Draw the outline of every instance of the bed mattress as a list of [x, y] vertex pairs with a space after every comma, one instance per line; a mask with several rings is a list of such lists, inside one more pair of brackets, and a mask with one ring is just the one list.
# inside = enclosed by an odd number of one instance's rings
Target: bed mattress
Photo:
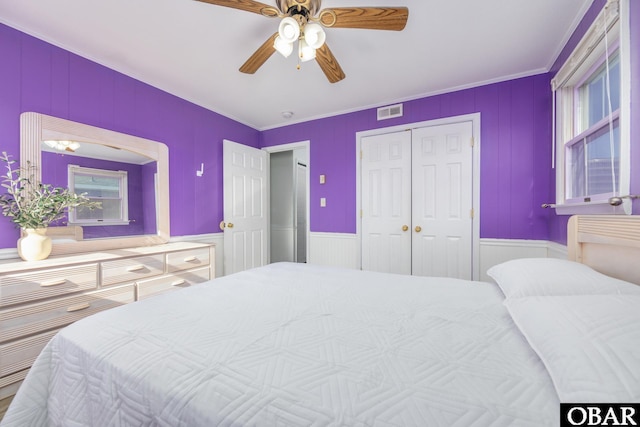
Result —
[[515, 325], [503, 303], [504, 296], [495, 284], [440, 278], [421, 278], [288, 263], [279, 263], [213, 280], [207, 283], [102, 312], [72, 324], [55, 336], [37, 359], [4, 420], [3, 426], [246, 426], [529, 426], [558, 425], [559, 400], [545, 367]]

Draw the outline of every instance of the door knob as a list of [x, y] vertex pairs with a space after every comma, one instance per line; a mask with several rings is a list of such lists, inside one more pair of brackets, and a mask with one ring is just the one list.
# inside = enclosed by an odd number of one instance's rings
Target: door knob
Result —
[[415, 228], [415, 232], [419, 232], [418, 233], [422, 231], [422, 228], [420, 226], [416, 226]]
[[406, 232], [409, 228], [407, 225], [403, 225], [402, 227], [402, 231], [405, 231]]
[[227, 228], [233, 228], [234, 226], [234, 224], [232, 223], [228, 223], [227, 226]]
[[220, 230], [224, 231], [226, 225], [224, 221], [221, 221], [219, 224], [219, 226]]

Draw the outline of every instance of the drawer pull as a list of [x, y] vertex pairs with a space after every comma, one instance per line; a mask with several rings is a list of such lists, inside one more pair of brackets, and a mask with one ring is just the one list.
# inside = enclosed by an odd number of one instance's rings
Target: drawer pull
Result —
[[66, 283], [68, 281], [67, 280], [63, 278], [64, 279], [56, 279], [45, 281], [40, 284], [41, 287], [49, 287], [61, 285]]
[[171, 283], [172, 286], [178, 286], [183, 285], [187, 282], [183, 279], [179, 279]]
[[82, 303], [80, 303], [75, 305], [69, 306], [66, 311], [69, 312], [74, 312], [86, 309], [90, 307], [90, 303], [86, 302]]
[[192, 262], [197, 260], [197, 257], [195, 256], [190, 256], [185, 258], [184, 257], [184, 262]]
[[127, 268], [126, 270], [129, 272], [136, 272], [145, 269], [145, 266], [141, 264], [137, 264], [139, 265], [134, 265]]

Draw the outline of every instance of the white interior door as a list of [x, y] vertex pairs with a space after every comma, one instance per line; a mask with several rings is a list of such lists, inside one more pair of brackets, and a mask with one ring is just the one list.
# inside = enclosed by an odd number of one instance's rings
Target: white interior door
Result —
[[413, 178], [412, 211], [413, 232], [412, 245], [412, 271], [414, 275], [451, 277], [472, 280], [472, 239], [473, 223], [472, 219], [473, 195], [473, 148], [471, 143], [473, 134], [472, 121], [444, 125], [427, 127], [413, 130], [412, 171]]
[[361, 238], [362, 269], [367, 270], [426, 276], [438, 276], [471, 279], [473, 263], [473, 147], [471, 143], [473, 135], [473, 123], [469, 121], [421, 128], [406, 131], [363, 137], [361, 141], [362, 158], [361, 163]]
[[224, 275], [226, 275], [267, 264], [267, 153], [261, 150], [226, 140], [223, 141], [224, 218], [222, 226], [224, 233]]
[[362, 203], [362, 268], [366, 270], [406, 274], [411, 274], [411, 232], [409, 228], [411, 224], [411, 131], [399, 132], [373, 136], [363, 138], [361, 143], [362, 157], [361, 167]]

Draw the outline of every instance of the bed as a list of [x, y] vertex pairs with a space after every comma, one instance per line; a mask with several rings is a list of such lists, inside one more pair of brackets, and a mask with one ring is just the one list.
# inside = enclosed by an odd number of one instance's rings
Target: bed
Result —
[[[544, 259], [513, 260], [494, 267], [488, 272], [498, 284], [439, 278], [421, 278], [298, 264], [278, 263], [217, 279], [207, 283], [102, 312], [72, 324], [54, 337], [37, 359], [6, 414], [1, 426], [291, 426], [522, 426], [559, 425], [559, 402], [640, 402], [640, 288], [636, 280], [640, 250], [640, 217], [627, 217], [610, 222], [606, 218], [574, 217], [570, 223], [570, 260]], [[624, 246], [622, 268], [608, 266], [607, 276], [578, 261], [595, 256], [600, 264], [610, 248]]]

